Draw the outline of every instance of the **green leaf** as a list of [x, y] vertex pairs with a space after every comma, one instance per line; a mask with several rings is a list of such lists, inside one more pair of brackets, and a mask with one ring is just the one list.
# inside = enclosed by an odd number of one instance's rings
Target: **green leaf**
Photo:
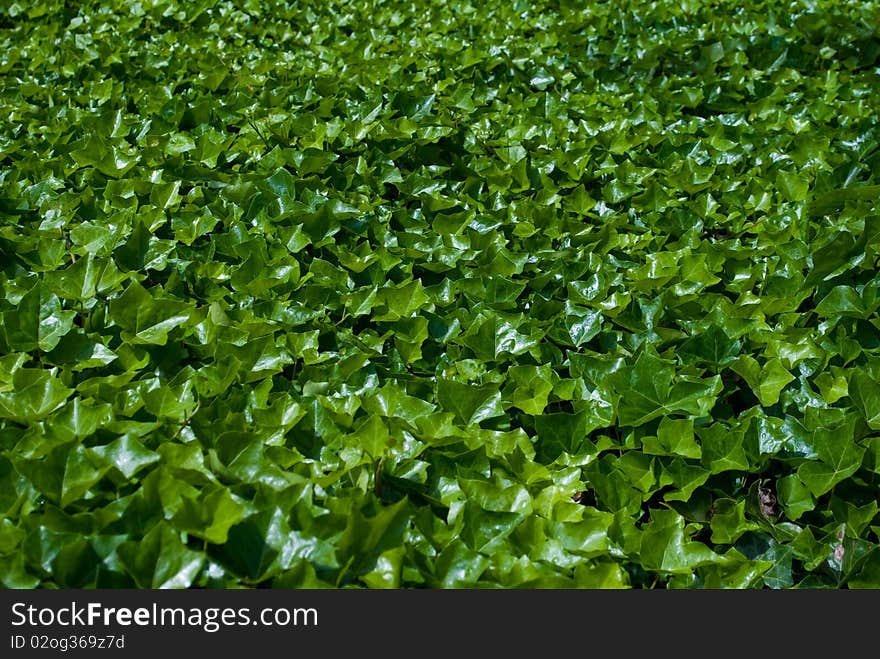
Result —
[[580, 520], [569, 522], [553, 522], [548, 524], [547, 532], [550, 538], [556, 539], [564, 550], [575, 555], [589, 558], [607, 555], [610, 549], [608, 532], [613, 520], [613, 514], [588, 508], [584, 508]]
[[433, 588], [464, 588], [473, 587], [488, 566], [488, 559], [467, 547], [461, 540], [456, 539], [447, 545], [438, 555], [434, 567]]
[[212, 556], [235, 573], [249, 581], [256, 581], [278, 569], [278, 561], [290, 533], [290, 529], [279, 509], [268, 509], [249, 517], [230, 527], [227, 533], [227, 541], [212, 552]]
[[795, 556], [800, 560], [804, 561], [806, 568], [811, 571], [816, 569], [828, 556], [832, 550], [826, 543], [820, 542], [816, 539], [810, 527], [805, 527], [790, 544]]
[[825, 215], [836, 209], [842, 208], [848, 201], [869, 200], [876, 200], [880, 194], [880, 185], [866, 185], [855, 187], [831, 190], [817, 197], [810, 203], [809, 208], [811, 215], [816, 216]]
[[678, 350], [679, 354], [693, 357], [695, 361], [706, 363], [717, 368], [731, 363], [740, 354], [742, 347], [741, 341], [729, 338], [722, 327], [717, 325], [711, 325], [709, 328], [684, 341]]
[[591, 462], [584, 470], [584, 474], [591, 488], [595, 493], [600, 508], [611, 512], [624, 511], [630, 516], [640, 509], [643, 499], [642, 494], [633, 484], [627, 474], [618, 469], [614, 460], [609, 454], [600, 459]]
[[78, 167], [93, 167], [106, 176], [114, 178], [118, 178], [122, 176], [135, 165], [140, 157], [128, 148], [119, 144], [108, 144], [96, 135], [92, 135], [76, 149], [70, 152], [71, 157]]
[[640, 562], [646, 570], [655, 570], [667, 573], [687, 573], [701, 566], [726, 562], [725, 558], [717, 554], [703, 544], [689, 539], [685, 533], [685, 520], [672, 510], [651, 509], [651, 521], [646, 527], [641, 541]]
[[831, 496], [830, 507], [834, 516], [838, 521], [846, 523], [849, 531], [854, 536], [860, 536], [877, 514], [878, 509], [878, 505], [876, 501], [871, 501], [861, 506], [856, 505], [837, 496]]
[[13, 391], [0, 392], [0, 418], [10, 419], [19, 423], [28, 424], [45, 418], [62, 404], [74, 391], [64, 385], [60, 379], [55, 376], [53, 372], [34, 368], [19, 368], [14, 373], [12, 380]]
[[858, 573], [849, 579], [847, 583], [848, 588], [855, 589], [869, 589], [876, 590], [880, 584], [880, 553], [875, 549], [867, 558]]
[[175, 380], [165, 385], [155, 382], [143, 392], [142, 397], [145, 409], [160, 419], [167, 419], [179, 422], [183, 421], [194, 411], [195, 401], [190, 380], [184, 378], [188, 373], [183, 371], [176, 376]]
[[134, 579], [138, 588], [155, 589], [180, 589], [189, 588], [204, 565], [204, 556], [186, 547], [181, 538], [180, 534], [164, 522], [158, 522], [142, 539], [126, 541], [117, 548], [120, 563]]
[[528, 414], [537, 415], [541, 414], [548, 403], [549, 396], [553, 389], [552, 379], [554, 375], [550, 369], [534, 366], [521, 366], [517, 365], [510, 368], [507, 373], [509, 379], [515, 386], [509, 398], [511, 403]]
[[372, 515], [364, 514], [363, 510], [353, 510], [347, 521], [346, 526], [336, 545], [337, 552], [340, 562], [346, 566], [346, 571], [358, 575], [365, 573], [375, 568], [378, 557], [387, 550], [399, 545], [408, 522], [410, 506], [408, 500], [404, 499], [396, 503], [383, 508]]
[[76, 588], [95, 588], [97, 573], [101, 560], [87, 539], [79, 538], [61, 548], [52, 562], [52, 570], [60, 587], [69, 589]]
[[847, 391], [863, 412], [868, 425], [873, 430], [880, 430], [880, 383], [865, 372], [857, 371], [852, 376]]
[[708, 379], [676, 377], [674, 367], [645, 349], [640, 354], [633, 366], [623, 368], [607, 377], [621, 397], [618, 406], [618, 422], [627, 426], [638, 426], [658, 417], [678, 412], [700, 417], [707, 415], [722, 387], [718, 375]]
[[137, 473], [146, 467], [159, 461], [160, 457], [157, 453], [148, 449], [139, 441], [135, 438], [127, 435], [123, 435], [109, 444], [91, 449], [91, 453], [96, 456], [105, 464], [118, 470], [126, 479], [130, 479]]
[[643, 449], [645, 453], [656, 455], [668, 455], [699, 459], [703, 456], [700, 445], [695, 442], [693, 419], [672, 419], [665, 417], [661, 419], [656, 438], [649, 436], [642, 439]]
[[789, 201], [802, 201], [807, 199], [809, 188], [809, 181], [795, 173], [791, 172], [780, 171], [777, 175], [776, 182], [784, 198]]
[[546, 463], [554, 461], [563, 453], [578, 453], [587, 441], [588, 419], [586, 411], [575, 414], [560, 413], [546, 414], [535, 417], [536, 442], [537, 458], [539, 462]]
[[0, 145], [0, 584], [10, 588], [751, 588], [862, 588], [878, 581], [877, 475], [880, 471], [880, 247], [876, 3], [824, 3], [817, 9], [756, 2], [717, 12], [707, 3], [379, 3], [141, 2], [52, 2], [3, 4], [3, 126]]
[[80, 371], [105, 366], [118, 359], [118, 355], [96, 340], [88, 337], [85, 333], [79, 330], [74, 330], [65, 336], [47, 357], [51, 363], [67, 366], [73, 370]]
[[486, 385], [480, 386], [467, 384], [450, 380], [440, 379], [437, 384], [437, 400], [444, 409], [453, 413], [458, 423], [465, 426], [475, 425], [484, 420], [502, 415], [501, 396], [495, 385]]
[[378, 415], [371, 415], [364, 420], [355, 432], [346, 437], [346, 444], [361, 449], [374, 459], [380, 458], [393, 442], [385, 422]]
[[815, 382], [822, 396], [829, 405], [832, 405], [842, 398], [849, 395], [849, 384], [845, 376], [841, 374], [833, 375], [827, 371], [821, 373], [816, 377]]
[[740, 428], [729, 428], [717, 423], [700, 429], [699, 434], [701, 442], [702, 462], [712, 473], [719, 473], [730, 470], [737, 470], [746, 471], [750, 470], [750, 462], [744, 446], [744, 431]]
[[762, 405], [767, 406], [774, 405], [779, 399], [780, 393], [785, 386], [794, 380], [794, 376], [786, 369], [782, 365], [780, 360], [775, 358], [768, 361], [762, 368], [759, 387], [757, 393]]
[[112, 260], [100, 258], [88, 253], [85, 257], [79, 258], [67, 268], [46, 273], [44, 283], [53, 293], [64, 299], [84, 302], [94, 299], [99, 292], [104, 293], [113, 289], [124, 279], [124, 275], [117, 270]]
[[125, 330], [127, 339], [134, 344], [146, 344], [165, 345], [170, 332], [190, 320], [193, 311], [187, 303], [171, 299], [162, 299], [156, 297], [136, 282], [132, 282], [120, 296], [111, 301], [109, 315], [118, 326]]
[[860, 467], [865, 449], [855, 442], [854, 432], [855, 420], [850, 416], [847, 422], [834, 428], [819, 428], [813, 432], [812, 442], [820, 461], [806, 462], [797, 469], [797, 476], [809, 489], [813, 495], [817, 497], [829, 491], [838, 483], [853, 475]]
[[835, 315], [839, 315], [861, 317], [865, 316], [865, 307], [860, 296], [851, 286], [839, 285], [830, 290], [827, 295], [820, 300], [816, 306], [816, 313], [823, 317], [829, 317]]
[[60, 299], [55, 295], [45, 290], [39, 281], [20, 300], [15, 309], [3, 312], [2, 323], [5, 340], [11, 350], [31, 351], [35, 350], [50, 351], [58, 344], [62, 337], [71, 330], [76, 312], [69, 310], [63, 310]]
[[425, 293], [421, 281], [416, 280], [397, 286], [387, 286], [379, 289], [377, 293], [377, 302], [382, 313], [374, 314], [373, 319], [377, 321], [394, 321], [408, 317], [429, 301], [428, 297]]
[[81, 446], [75, 446], [67, 455], [61, 487], [60, 505], [64, 507], [86, 495], [89, 491], [104, 475], [108, 468], [95, 465], [87, 449]]
[[31, 589], [35, 588], [39, 585], [40, 581], [39, 577], [28, 573], [24, 555], [20, 553], [13, 554], [11, 558], [0, 563], [0, 581], [6, 589]]
[[229, 529], [237, 523], [245, 514], [247, 510], [245, 506], [224, 487], [216, 487], [204, 490], [200, 494], [198, 500], [184, 498], [182, 507], [177, 511], [170, 522], [175, 528], [215, 544], [222, 544], [227, 541]]
[[513, 531], [524, 518], [524, 514], [512, 512], [498, 512], [485, 510], [472, 501], [467, 501], [462, 512], [463, 525], [461, 532], [461, 538], [468, 547], [478, 552], [486, 552], [499, 545]]
[[565, 324], [569, 334], [575, 346], [579, 346], [589, 341], [599, 333], [603, 322], [603, 316], [599, 310], [592, 310], [579, 308], [567, 302]]
[[793, 521], [798, 519], [801, 515], [814, 509], [815, 507], [815, 500], [809, 488], [800, 480], [796, 474], [790, 474], [777, 480], [776, 490], [779, 503], [783, 506], [787, 517]]
[[690, 500], [695, 490], [706, 483], [712, 472], [697, 465], [690, 464], [685, 459], [677, 458], [664, 468], [676, 489], [664, 494], [664, 499], [668, 501], [686, 501]]
[[713, 504], [713, 511], [710, 526], [712, 533], [711, 539], [713, 543], [726, 544], [733, 544], [743, 533], [760, 529], [759, 525], [748, 521], [745, 516], [746, 500], [718, 499]]
[[790, 546], [782, 545], [774, 542], [766, 552], [760, 556], [762, 560], [771, 561], [772, 565], [762, 576], [762, 580], [767, 587], [773, 589], [787, 589], [793, 586], [792, 562], [794, 551]]
[[488, 315], [480, 322], [474, 325], [474, 329], [467, 331], [461, 341], [465, 345], [472, 349], [477, 358], [486, 361], [496, 360], [502, 358], [504, 354], [516, 355], [521, 354], [536, 345], [537, 341], [534, 337], [517, 331], [517, 327], [514, 323], [494, 315]]

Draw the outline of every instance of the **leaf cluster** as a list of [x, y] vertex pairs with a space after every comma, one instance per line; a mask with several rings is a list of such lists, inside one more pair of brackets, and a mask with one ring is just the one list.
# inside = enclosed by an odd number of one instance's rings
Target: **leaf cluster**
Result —
[[496, 1], [367, 2], [48, 0], [0, 6], [0, 547], [0, 582], [5, 588], [185, 587], [826, 588], [880, 587], [877, 474], [880, 470], [880, 225], [877, 198], [880, 151], [877, 3]]

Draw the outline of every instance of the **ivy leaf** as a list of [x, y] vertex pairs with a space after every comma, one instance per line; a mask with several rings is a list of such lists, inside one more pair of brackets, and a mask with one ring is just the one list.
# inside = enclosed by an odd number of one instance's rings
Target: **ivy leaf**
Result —
[[466, 332], [461, 342], [472, 349], [475, 355], [480, 359], [489, 361], [501, 358], [503, 354], [508, 353], [512, 355], [521, 354], [538, 343], [534, 337], [517, 331], [516, 325], [512, 322], [501, 318], [496, 315], [489, 315], [477, 323], [474, 330]]
[[743, 534], [749, 531], [759, 530], [760, 526], [747, 520], [745, 514], [746, 500], [720, 499], [713, 502], [713, 512], [710, 527], [712, 531], [711, 539], [713, 543], [726, 544], [733, 544]]
[[739, 358], [732, 366], [733, 370], [743, 377], [763, 405], [767, 407], [774, 405], [778, 402], [782, 390], [796, 378], [784, 367], [778, 358], [771, 358], [762, 367], [752, 356], [745, 356]]
[[73, 391], [50, 371], [33, 368], [19, 368], [14, 373], [12, 379], [12, 391], [0, 392], [0, 417], [25, 424], [41, 420], [46, 417], [61, 405]]
[[61, 487], [60, 505], [64, 507], [84, 496], [105, 474], [107, 467], [96, 467], [89, 453], [83, 446], [74, 446], [67, 455]]
[[851, 378], [847, 392], [863, 411], [868, 425], [872, 430], [880, 430], [880, 384], [866, 373], [862, 372], [855, 372]]
[[378, 415], [371, 415], [364, 420], [355, 432], [347, 436], [346, 443], [350, 445], [361, 449], [374, 459], [380, 458], [393, 442], [385, 422]]
[[[707, 3], [553, 3], [539, 17], [522, 3], [470, 3], [466, 24], [480, 26], [463, 46], [457, 8], [421, 3], [281, 3], [151, 2], [130, 16], [109, 0], [71, 3], [3, 3], [3, 124], [0, 135], [0, 581], [7, 588], [841, 588], [880, 585], [876, 474], [880, 471], [880, 312], [877, 55], [874, 3], [831, 3], [779, 17], [761, 3], [739, 3], [736, 12], [713, 12]], [[161, 38], [143, 39], [144, 27], [160, 28]]]
[[92, 455], [97, 456], [103, 463], [116, 469], [127, 479], [131, 479], [134, 475], [146, 467], [159, 461], [160, 457], [157, 453], [148, 449], [139, 441], [135, 438], [127, 435], [123, 435], [109, 444], [91, 449]]
[[226, 489], [222, 487], [217, 486], [202, 491], [198, 499], [184, 498], [182, 507], [177, 511], [170, 523], [176, 528], [215, 544], [223, 544], [227, 542], [229, 529], [237, 523], [247, 512], [247, 508], [241, 503]]
[[566, 316], [565, 320], [566, 328], [575, 346], [579, 346], [589, 341], [599, 333], [603, 321], [603, 317], [600, 310], [581, 309], [567, 301], [566, 306]]
[[656, 570], [666, 573], [686, 573], [705, 565], [723, 563], [727, 560], [701, 543], [691, 540], [686, 536], [684, 519], [674, 511], [651, 509], [651, 522], [647, 525], [642, 538], [640, 556], [640, 561], [645, 569]]
[[108, 144], [96, 134], [92, 134], [89, 138], [76, 149], [70, 152], [71, 157], [78, 167], [93, 167], [106, 177], [119, 178], [131, 169], [137, 162], [139, 158], [136, 153], [132, 153], [130, 149], [118, 144]]
[[578, 453], [582, 446], [586, 437], [588, 428], [588, 419], [585, 411], [575, 414], [559, 413], [545, 414], [535, 417], [537, 459], [543, 463], [548, 463], [557, 459], [563, 452], [570, 453]]
[[184, 589], [191, 585], [204, 564], [204, 556], [186, 547], [181, 539], [180, 534], [164, 522], [158, 522], [142, 539], [126, 541], [118, 547], [117, 552], [120, 561], [130, 575], [134, 578], [138, 588], [157, 589]]
[[620, 396], [618, 408], [618, 420], [622, 425], [637, 426], [661, 416], [678, 412], [695, 416], [705, 416], [714, 404], [717, 395], [722, 389], [720, 378], [716, 376], [707, 379], [676, 377], [674, 367], [646, 350], [641, 352], [634, 365], [611, 374], [608, 378]]
[[777, 175], [776, 182], [784, 198], [788, 201], [803, 201], [807, 199], [809, 187], [809, 182], [804, 178], [793, 172], [780, 171]]
[[851, 415], [847, 422], [834, 428], [819, 428], [814, 431], [812, 441], [820, 461], [803, 463], [797, 470], [797, 475], [809, 489], [813, 495], [817, 497], [831, 490], [836, 484], [853, 475], [860, 467], [865, 449], [857, 444], [854, 436], [855, 420]]
[[668, 417], [663, 417], [657, 431], [657, 438], [649, 436], [642, 439], [643, 449], [645, 453], [657, 455], [675, 455], [687, 458], [701, 459], [702, 453], [701, 449], [695, 440], [692, 419], [672, 419]]
[[3, 331], [6, 343], [12, 351], [28, 351], [41, 350], [45, 352], [50, 351], [56, 346], [63, 336], [71, 330], [76, 313], [71, 310], [63, 310], [60, 299], [55, 295], [47, 291], [41, 283], [37, 282], [20, 300], [14, 310], [3, 311]]
[[110, 318], [125, 331], [128, 338], [133, 344], [146, 344], [165, 345], [169, 332], [190, 320], [192, 316], [192, 309], [187, 303], [168, 299], [158, 299], [136, 282], [132, 282], [119, 297], [115, 298], [110, 304], [109, 313]]
[[441, 406], [454, 414], [457, 421], [464, 426], [474, 425], [486, 419], [502, 415], [501, 395], [496, 386], [492, 385], [476, 386], [450, 380], [439, 380], [437, 384], [437, 399]]
[[721, 424], [714, 424], [707, 427], [701, 428], [699, 434], [701, 441], [702, 463], [713, 473], [719, 473], [730, 470], [737, 470], [748, 471], [750, 467], [749, 459], [744, 446], [745, 434], [742, 428], [728, 428]]
[[212, 557], [240, 577], [250, 582], [257, 581], [262, 577], [281, 570], [284, 566], [285, 552], [290, 543], [295, 542], [284, 514], [277, 508], [268, 508], [260, 512], [249, 516], [229, 528], [226, 542], [218, 547], [213, 547], [211, 553]]
[[361, 510], [354, 510], [348, 519], [347, 524], [336, 546], [340, 562], [353, 574], [362, 574], [374, 567], [377, 559], [384, 551], [399, 545], [408, 520], [409, 502], [404, 499], [379, 511], [374, 515], [367, 515]]
[[815, 509], [815, 500], [810, 488], [805, 485], [796, 474], [790, 474], [778, 480], [776, 487], [778, 501], [783, 507], [787, 517], [791, 520], [796, 520], [805, 513]]
[[690, 500], [695, 490], [706, 483], [712, 472], [698, 465], [692, 464], [681, 458], [676, 458], [665, 468], [672, 482], [676, 489], [663, 494], [666, 501], [686, 501]]

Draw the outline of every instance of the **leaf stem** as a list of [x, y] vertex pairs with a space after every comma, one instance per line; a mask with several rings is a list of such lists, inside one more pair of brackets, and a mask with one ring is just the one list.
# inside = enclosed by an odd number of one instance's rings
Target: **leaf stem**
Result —
[[169, 441], [173, 441], [177, 439], [177, 438], [188, 425], [192, 418], [198, 411], [200, 407], [201, 401], [199, 400], [192, 411], [179, 426], [175, 434], [171, 437]]

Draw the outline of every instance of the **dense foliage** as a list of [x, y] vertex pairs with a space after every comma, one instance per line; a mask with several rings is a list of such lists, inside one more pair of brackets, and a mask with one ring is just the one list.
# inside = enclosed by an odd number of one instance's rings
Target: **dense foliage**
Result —
[[880, 121], [879, 2], [474, 0], [297, 2], [293, 0], [47, 0], [0, 7], [0, 579], [5, 587], [628, 587], [713, 588], [880, 587], [878, 476], [880, 469], [880, 225], [877, 214]]

